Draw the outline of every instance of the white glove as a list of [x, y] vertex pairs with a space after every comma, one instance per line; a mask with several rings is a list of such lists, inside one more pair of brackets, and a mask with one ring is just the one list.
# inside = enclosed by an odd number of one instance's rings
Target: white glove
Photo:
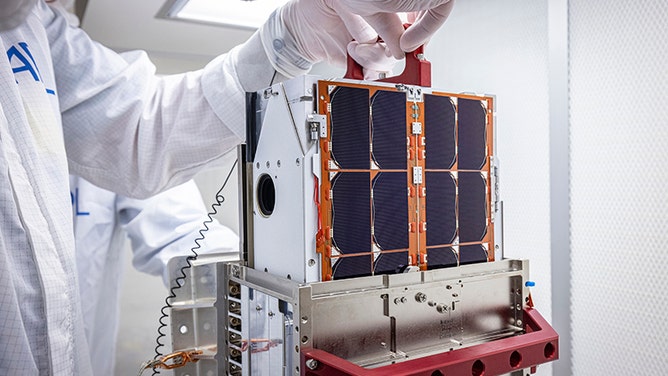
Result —
[[[347, 52], [353, 50], [352, 57], [366, 56], [366, 63], [386, 64], [389, 56], [399, 59], [404, 56], [404, 51], [412, 51], [431, 37], [445, 21], [451, 10], [454, 0], [292, 0], [274, 12], [259, 31], [265, 51], [271, 62], [278, 72], [286, 76], [291, 77], [307, 72], [314, 63], [324, 61], [339, 65], [345, 64]], [[401, 20], [397, 14], [401, 12], [420, 12], [413, 16], [415, 23], [405, 31]], [[359, 44], [375, 44], [379, 35], [386, 42], [382, 47], [360, 48]], [[354, 39], [359, 43], [349, 49], [348, 44]]]
[[389, 50], [385, 43], [360, 43], [356, 41], [351, 41], [347, 46], [347, 51], [354, 60], [363, 67], [364, 80], [375, 80], [389, 75], [397, 61], [394, 57], [390, 55]]

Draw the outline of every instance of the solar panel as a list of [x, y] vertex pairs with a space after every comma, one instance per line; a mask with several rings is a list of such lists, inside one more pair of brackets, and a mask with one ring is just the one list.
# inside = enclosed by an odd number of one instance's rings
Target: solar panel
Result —
[[320, 96], [319, 111], [328, 117], [328, 137], [320, 140], [322, 168], [321, 219], [326, 238], [318, 248], [323, 257], [323, 280], [355, 277], [364, 275], [401, 273], [412, 264], [424, 269], [451, 267], [494, 259], [487, 250], [493, 247], [493, 225], [491, 221], [490, 188], [490, 167], [487, 159], [492, 156], [493, 146], [490, 142], [492, 125], [487, 109], [492, 107], [493, 98], [441, 93], [429, 91], [421, 98], [412, 98], [399, 87], [376, 86], [372, 84], [320, 81], [318, 85]]

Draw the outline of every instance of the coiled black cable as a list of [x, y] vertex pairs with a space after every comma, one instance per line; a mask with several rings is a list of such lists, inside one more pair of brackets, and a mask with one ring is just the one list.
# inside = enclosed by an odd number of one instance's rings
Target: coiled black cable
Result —
[[[183, 286], [186, 278], [185, 272], [192, 267], [192, 261], [196, 260], [198, 256], [198, 251], [201, 247], [200, 242], [205, 239], [205, 233], [209, 231], [209, 226], [214, 220], [213, 216], [217, 214], [225, 199], [222, 193], [228, 182], [238, 162], [238, 158], [233, 164], [228, 173], [221, 187], [216, 193], [215, 202], [211, 205], [211, 210], [207, 215], [208, 218], [203, 222], [202, 227], [198, 232], [200, 236], [194, 240], [195, 244], [190, 250], [192, 254], [186, 257], [186, 265], [180, 268], [177, 276], [174, 280], [172, 285], [169, 291], [169, 295], [165, 298], [165, 305], [160, 309], [161, 315], [157, 332], [155, 354], [154, 359], [156, 360], [163, 355], [161, 348], [165, 346], [161, 341], [166, 335], [163, 331], [169, 324], [165, 321], [169, 316], [169, 311], [172, 307], [171, 300], [176, 297], [176, 291]], [[159, 368], [153, 368], [153, 374], [154, 376], [160, 373]]]

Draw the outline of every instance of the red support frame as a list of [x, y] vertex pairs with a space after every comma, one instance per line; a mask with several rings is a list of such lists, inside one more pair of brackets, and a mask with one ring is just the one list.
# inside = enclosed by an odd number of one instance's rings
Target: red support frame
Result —
[[301, 360], [301, 374], [307, 376], [439, 376], [457, 375], [488, 376], [501, 375], [522, 369], [530, 368], [533, 374], [537, 365], [558, 359], [558, 334], [535, 309], [527, 308], [524, 312], [524, 320], [525, 334], [492, 341], [474, 346], [405, 361], [399, 363], [371, 369], [366, 369], [322, 350], [310, 349], [302, 351]]

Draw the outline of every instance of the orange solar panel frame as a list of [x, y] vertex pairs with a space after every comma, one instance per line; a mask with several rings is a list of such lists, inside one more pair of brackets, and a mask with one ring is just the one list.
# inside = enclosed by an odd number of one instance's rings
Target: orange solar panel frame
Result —
[[[408, 202], [409, 264], [424, 270], [428, 267], [426, 235], [428, 228], [426, 222], [426, 197], [425, 180], [427, 171], [459, 172], [457, 160], [450, 170], [427, 170], [425, 162], [425, 142], [424, 129], [430, 125], [425, 123], [425, 110], [423, 101], [407, 101], [405, 125], [407, 141], [407, 164], [406, 173]], [[347, 87], [368, 89], [370, 99], [378, 91], [402, 91], [402, 86], [379, 85], [342, 81], [318, 81], [318, 113], [327, 117], [327, 136], [320, 139], [321, 162], [320, 203], [319, 213], [321, 224], [320, 234], [318, 235], [317, 250], [321, 256], [322, 264], [321, 277], [323, 281], [332, 280], [333, 258], [367, 255], [371, 257], [378, 252], [337, 255], [332, 255], [332, 223], [333, 217], [331, 191], [332, 187], [330, 173], [351, 171], [343, 169], [332, 169], [330, 95], [332, 87]], [[481, 101], [486, 109], [486, 151], [485, 162], [482, 168], [475, 171], [483, 174], [486, 180], [486, 206], [487, 228], [486, 234], [480, 242], [445, 245], [441, 245], [437, 247], [476, 244], [487, 244], [488, 261], [494, 261], [494, 237], [492, 181], [492, 158], [494, 154], [494, 97], [431, 91], [430, 95], [445, 96], [455, 99], [471, 99]], [[421, 167], [423, 172], [423, 184], [413, 184], [412, 173], [413, 167]], [[421, 122], [423, 129], [421, 134], [413, 135], [412, 130], [412, 122]], [[370, 172], [370, 184], [381, 170], [370, 169], [368, 170], [354, 170]], [[407, 249], [379, 251], [382, 253], [403, 252]], [[456, 116], [455, 132], [458, 132], [459, 122]]]

